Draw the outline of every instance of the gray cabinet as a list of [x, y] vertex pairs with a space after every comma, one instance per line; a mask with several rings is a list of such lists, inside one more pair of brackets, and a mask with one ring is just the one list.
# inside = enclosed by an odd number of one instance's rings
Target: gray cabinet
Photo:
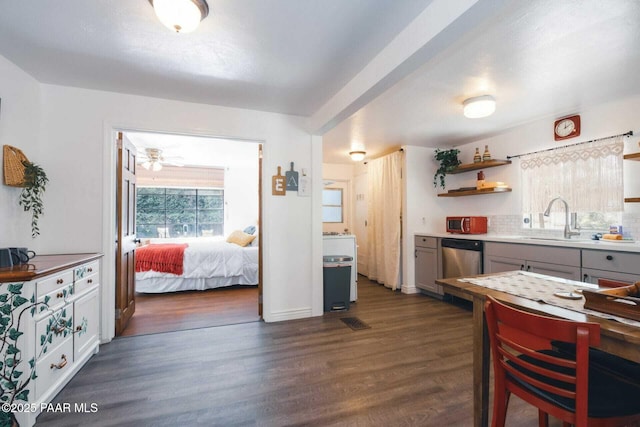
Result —
[[592, 250], [582, 250], [582, 281], [603, 286], [622, 285], [632, 284], [640, 280], [640, 254], [614, 251]]
[[485, 242], [484, 269], [485, 273], [493, 273], [517, 270], [521, 270], [574, 280], [580, 280], [581, 266], [580, 249], [534, 245]]
[[415, 283], [416, 287], [431, 294], [442, 295], [442, 288], [435, 283], [438, 273], [438, 239], [433, 237], [423, 236], [415, 236], [414, 245], [415, 243]]

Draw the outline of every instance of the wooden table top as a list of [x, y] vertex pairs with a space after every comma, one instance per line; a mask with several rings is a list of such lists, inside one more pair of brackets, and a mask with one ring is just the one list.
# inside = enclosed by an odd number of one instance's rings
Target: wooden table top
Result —
[[82, 253], [80, 254], [66, 254], [38, 255], [31, 259], [28, 263], [6, 268], [0, 268], [0, 283], [29, 281], [79, 265], [91, 261], [102, 258], [102, 254], [98, 253]]
[[[486, 295], [490, 295], [501, 301], [513, 306], [533, 313], [577, 321], [599, 323], [601, 327], [601, 335], [604, 339], [600, 347], [606, 351], [610, 341], [614, 341], [625, 344], [626, 349], [622, 355], [619, 350], [614, 352], [633, 361], [640, 362], [640, 327], [634, 326], [572, 310], [525, 298], [466, 282], [458, 281], [456, 277], [449, 279], [437, 279], [436, 283], [442, 285], [445, 292], [469, 300], [476, 298], [485, 299]], [[491, 276], [491, 274], [486, 274], [469, 277], [484, 277]]]

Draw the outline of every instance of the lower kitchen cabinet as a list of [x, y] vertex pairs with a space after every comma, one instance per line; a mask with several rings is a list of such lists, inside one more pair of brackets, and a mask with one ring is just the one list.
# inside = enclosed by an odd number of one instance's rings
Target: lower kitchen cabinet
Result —
[[586, 250], [582, 249], [582, 281], [595, 284], [606, 287], [621, 286], [632, 284], [640, 280], [640, 254], [634, 253], [613, 251], [591, 250]]
[[417, 288], [439, 296], [443, 295], [442, 288], [435, 283], [438, 273], [438, 239], [434, 237], [424, 236], [415, 236], [414, 244], [415, 248], [414, 256], [415, 258], [415, 284]]
[[[53, 399], [98, 349], [99, 341], [100, 283], [100, 254], [77, 254], [72, 255], [47, 255], [34, 257], [30, 262], [34, 267], [27, 270], [7, 270], [0, 273], [0, 333], [4, 343], [0, 357], [0, 374], [4, 378], [0, 393], [1, 401], [16, 403], [15, 408], [28, 408], [29, 410], [14, 410], [13, 415], [21, 427], [33, 426], [42, 407]], [[7, 419], [1, 419], [0, 424], [6, 423]]]
[[485, 273], [494, 273], [517, 270], [521, 270], [579, 281], [581, 277], [581, 262], [580, 249], [520, 244], [485, 242], [484, 269]]

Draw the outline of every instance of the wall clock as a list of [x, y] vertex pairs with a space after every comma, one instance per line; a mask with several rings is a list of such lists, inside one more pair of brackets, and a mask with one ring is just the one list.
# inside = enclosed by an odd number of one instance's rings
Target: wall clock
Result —
[[575, 115], [556, 120], [554, 124], [554, 139], [557, 141], [566, 139], [576, 137], [580, 135], [580, 115]]

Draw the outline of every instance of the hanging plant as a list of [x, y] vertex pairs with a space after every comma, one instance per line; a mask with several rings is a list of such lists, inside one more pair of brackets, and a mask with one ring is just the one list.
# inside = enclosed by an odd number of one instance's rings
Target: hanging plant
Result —
[[433, 180], [434, 187], [437, 187], [439, 181], [441, 187], [445, 189], [445, 178], [446, 174], [454, 170], [462, 162], [458, 159], [458, 155], [461, 151], [457, 149], [441, 150], [436, 148], [435, 153], [435, 159], [440, 162], [439, 168], [437, 170], [434, 176], [434, 182]]
[[23, 188], [20, 196], [19, 203], [23, 208], [25, 212], [31, 212], [32, 216], [31, 226], [32, 230], [32, 237], [34, 238], [40, 234], [38, 226], [39, 217], [43, 214], [43, 209], [42, 194], [44, 193], [48, 179], [44, 170], [38, 165], [25, 160], [21, 162], [25, 166]]

